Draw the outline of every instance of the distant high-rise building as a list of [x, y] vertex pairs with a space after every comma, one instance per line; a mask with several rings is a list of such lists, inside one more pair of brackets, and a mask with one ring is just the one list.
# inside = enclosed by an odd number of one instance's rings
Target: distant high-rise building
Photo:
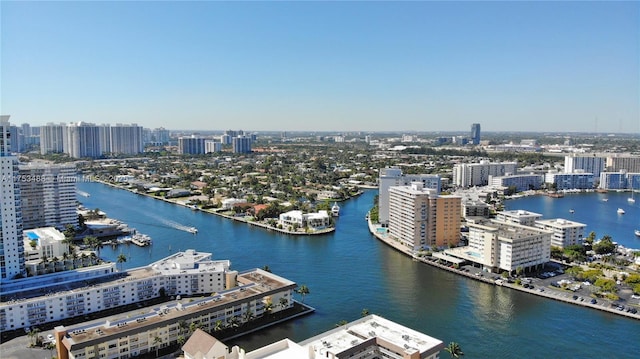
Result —
[[109, 127], [110, 135], [110, 150], [109, 152], [117, 154], [138, 154], [144, 152], [144, 146], [142, 137], [144, 129], [136, 124], [127, 125], [117, 124]]
[[48, 153], [64, 153], [64, 139], [66, 131], [66, 125], [62, 123], [58, 124], [49, 123], [40, 128], [40, 153], [44, 155]]
[[251, 138], [243, 135], [239, 135], [241, 136], [234, 137], [232, 140], [233, 153], [251, 153], [252, 149], [251, 146], [251, 142], [252, 144]]
[[222, 143], [220, 142], [208, 140], [209, 141], [205, 141], [205, 153], [212, 153], [221, 152], [222, 150]]
[[425, 174], [403, 174], [401, 169], [397, 168], [385, 168], [380, 170], [379, 179], [379, 195], [378, 199], [379, 215], [379, 223], [386, 226], [389, 222], [389, 188], [393, 186], [406, 186], [414, 182], [422, 182], [425, 188], [435, 189], [438, 194], [441, 189], [441, 181], [439, 175]]
[[455, 164], [453, 168], [453, 183], [458, 186], [462, 187], [485, 186], [488, 184], [489, 176], [504, 176], [517, 174], [517, 162], [512, 162], [492, 163], [488, 161], [484, 160], [479, 163], [469, 163]]
[[24, 146], [24, 137], [21, 130], [21, 127], [14, 126], [12, 125], [9, 130], [10, 132], [10, 139], [11, 137], [10, 145], [11, 151], [15, 153], [19, 153], [24, 152], [25, 147]]
[[180, 154], [205, 154], [205, 139], [198, 137], [193, 136], [189, 137], [180, 137], [178, 141], [178, 150]]
[[579, 156], [574, 154], [564, 157], [564, 171], [567, 173], [576, 173], [580, 172], [593, 173], [596, 178], [599, 178], [601, 172], [605, 170], [606, 157], [590, 156]]
[[155, 142], [164, 145], [169, 143], [170, 141], [170, 131], [162, 127], [153, 130], [151, 134], [151, 138], [152, 142]]
[[472, 144], [477, 146], [480, 142], [481, 138], [481, 127], [479, 123], [473, 123], [471, 129], [471, 134]]
[[76, 211], [76, 169], [74, 165], [27, 164], [19, 166], [23, 229], [30, 229], [44, 227], [55, 227], [63, 231], [67, 225], [78, 226], [78, 217]]
[[9, 120], [10, 116], [0, 116], [0, 178], [1, 184], [0, 189], [2, 201], [0, 203], [0, 283], [4, 282], [9, 279], [25, 276], [26, 274], [24, 255], [24, 247], [21, 208], [20, 202], [21, 200], [19, 183], [15, 180], [19, 177], [17, 157], [11, 155], [10, 144], [11, 140]]
[[91, 123], [80, 122], [69, 124], [66, 128], [66, 134], [64, 138], [64, 150], [70, 157], [77, 158], [99, 158], [103, 154], [101, 142], [101, 127]]

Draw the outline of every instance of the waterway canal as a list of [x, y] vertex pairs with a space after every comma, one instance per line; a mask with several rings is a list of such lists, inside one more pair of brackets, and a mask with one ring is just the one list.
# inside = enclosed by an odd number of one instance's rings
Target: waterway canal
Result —
[[[78, 198], [88, 209], [98, 208], [151, 236], [154, 242], [153, 247], [143, 248], [132, 246], [104, 247], [100, 255], [113, 261], [120, 252], [129, 256], [126, 268], [142, 266], [176, 251], [190, 248], [214, 253], [214, 258], [231, 260], [233, 269], [242, 270], [268, 265], [273, 272], [309, 287], [311, 294], [305, 297], [305, 302], [316, 308], [316, 313], [246, 337], [227, 344], [239, 344], [248, 350], [286, 337], [298, 341], [333, 328], [338, 321], [359, 319], [363, 308], [447, 342], [459, 342], [467, 358], [635, 358], [640, 351], [640, 322], [593, 310], [562, 303], [474, 281], [413, 261], [376, 240], [368, 233], [364, 216], [371, 206], [375, 191], [368, 191], [360, 197], [341, 204], [342, 209], [335, 232], [329, 235], [293, 237], [268, 231], [95, 183], [80, 183], [78, 187], [92, 196]], [[169, 221], [199, 228], [199, 233], [195, 235], [166, 226]]]

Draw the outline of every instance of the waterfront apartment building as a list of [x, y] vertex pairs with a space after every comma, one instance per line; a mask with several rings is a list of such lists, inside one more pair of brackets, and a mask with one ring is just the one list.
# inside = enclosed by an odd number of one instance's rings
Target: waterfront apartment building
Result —
[[476, 186], [486, 186], [489, 182], [489, 176], [504, 176], [517, 174], [517, 162], [508, 162], [492, 163], [486, 160], [483, 160], [478, 163], [471, 163], [455, 164], [453, 168], [453, 183], [457, 186], [465, 188]]
[[515, 192], [520, 192], [530, 190], [537, 190], [541, 188], [544, 182], [544, 176], [536, 174], [521, 174], [517, 175], [497, 176], [489, 176], [488, 185], [492, 186], [509, 188], [511, 187], [515, 189]]
[[535, 227], [552, 233], [551, 242], [551, 246], [563, 248], [572, 245], [582, 245], [584, 238], [584, 231], [586, 224], [576, 222], [564, 219], [558, 218], [559, 219], [537, 220], [535, 223]]
[[609, 190], [620, 190], [628, 188], [627, 174], [626, 171], [621, 171], [619, 172], [601, 172], [599, 180], [599, 188]]
[[190, 154], [194, 155], [199, 154], [205, 154], [205, 138], [197, 137], [193, 135], [189, 137], [180, 137], [178, 140], [178, 150], [180, 154]]
[[67, 225], [78, 226], [78, 216], [76, 212], [76, 180], [77, 172], [74, 165], [39, 164], [31, 163], [19, 166], [19, 176], [21, 191], [22, 218], [24, 229], [29, 229], [41, 227], [55, 227], [63, 230]]
[[640, 173], [640, 156], [619, 155], [608, 156], [606, 162], [606, 167], [607, 171], [615, 172], [623, 170], [630, 173]]
[[66, 130], [66, 124], [62, 123], [58, 124], [48, 123], [41, 127], [40, 136], [40, 153], [44, 155], [48, 153], [64, 153], [64, 141]]
[[389, 235], [413, 250], [420, 250], [436, 246], [441, 247], [459, 243], [460, 238], [461, 206], [461, 198], [457, 196], [441, 196], [433, 189], [424, 188], [423, 182], [415, 182], [408, 186], [393, 186], [389, 188]]
[[436, 193], [440, 193], [441, 189], [441, 181], [440, 176], [428, 174], [403, 174], [401, 169], [392, 167], [390, 168], [385, 168], [380, 170], [379, 177], [379, 194], [378, 198], [379, 216], [379, 223], [386, 227], [389, 223], [389, 188], [393, 186], [407, 186], [414, 182], [422, 182], [425, 188], [435, 189]]
[[496, 220], [502, 222], [521, 225], [528, 226], [535, 226], [536, 222], [542, 218], [542, 214], [531, 212], [524, 210], [509, 210], [507, 211], [500, 211], [496, 213]]
[[[206, 331], [212, 332], [218, 328], [237, 326], [260, 318], [269, 313], [275, 313], [292, 308], [294, 304], [293, 294], [296, 287], [294, 282], [260, 269], [254, 269], [240, 273], [228, 271], [219, 285], [209, 285], [210, 289], [216, 286], [221, 288], [205, 291], [206, 295], [195, 298], [179, 298], [154, 307], [123, 314], [98, 323], [74, 325], [68, 328], [61, 326], [55, 328], [58, 358], [65, 359], [98, 358], [113, 359], [117, 358], [122, 359], [147, 354], [154, 354], [157, 349], [177, 344], [180, 336], [186, 336], [189, 325], [194, 324]], [[207, 285], [208, 279], [187, 279], [188, 283], [194, 282]], [[210, 274], [215, 278], [219, 272], [204, 269], [206, 278]], [[176, 275], [185, 270], [204, 271], [197, 267], [176, 270]], [[129, 290], [121, 292], [128, 294]], [[224, 281], [226, 286], [222, 288]]]
[[[63, 272], [21, 279], [0, 287], [1, 298], [0, 307], [0, 331], [25, 328], [74, 317], [80, 317], [108, 309], [137, 303], [153, 298], [181, 295], [185, 296], [206, 295], [232, 289], [237, 271], [230, 271], [230, 262], [226, 260], [211, 260], [211, 253], [204, 253], [193, 250], [181, 251], [149, 265], [124, 272], [117, 272], [114, 263], [82, 268]], [[20, 241], [21, 247], [23, 242], [22, 237]]]
[[468, 238], [469, 242], [468, 246], [454, 248], [445, 250], [446, 254], [481, 265], [485, 269], [492, 272], [507, 271], [511, 273], [520, 268], [525, 270], [541, 268], [545, 263], [550, 262], [551, 233], [537, 228], [493, 220], [480, 220], [468, 223], [469, 229]]
[[376, 315], [370, 315], [297, 343], [286, 339], [246, 352], [237, 346], [230, 348], [212, 336], [202, 331], [195, 332], [182, 348], [186, 359], [279, 359], [350, 358], [372, 359], [377, 358], [404, 359], [437, 359], [441, 350], [445, 347], [442, 341], [411, 329]]
[[573, 190], [594, 189], [594, 175], [591, 173], [564, 173], [553, 172], [545, 174], [545, 182], [554, 186], [556, 190], [560, 191], [565, 190]]
[[474, 123], [471, 127], [471, 140], [473, 145], [478, 145], [480, 144], [481, 136], [481, 125], [478, 123]]
[[49, 258], [57, 257], [62, 258], [65, 253], [69, 253], [69, 245], [65, 241], [65, 235], [54, 227], [44, 227], [42, 228], [36, 228], [24, 231], [25, 264], [27, 268], [27, 272], [35, 273], [34, 269], [36, 269], [44, 257]]
[[252, 149], [252, 145], [251, 147], [252, 142], [251, 138], [243, 135], [238, 135], [240, 136], [234, 137], [232, 139], [232, 145], [233, 153], [243, 153], [241, 154], [251, 153]]
[[9, 115], [2, 115], [0, 119], [0, 191], [1, 195], [0, 210], [0, 285], [12, 279], [26, 275], [23, 242], [23, 230], [21, 208], [21, 197], [19, 183], [16, 179], [19, 175], [18, 165], [18, 161], [16, 157], [12, 155], [10, 148], [10, 128]]
[[585, 155], [572, 154], [564, 157], [564, 172], [569, 173], [592, 173], [597, 179], [600, 175], [600, 173], [606, 169], [606, 159], [607, 158], [593, 155], [589, 156]]

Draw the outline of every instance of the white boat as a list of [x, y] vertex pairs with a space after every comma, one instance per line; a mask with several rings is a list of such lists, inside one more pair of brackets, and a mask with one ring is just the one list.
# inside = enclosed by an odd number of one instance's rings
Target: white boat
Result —
[[638, 237], [640, 237], [640, 230], [636, 229], [635, 231], [634, 229], [634, 234]]
[[152, 242], [151, 237], [145, 234], [141, 234], [137, 233], [131, 237], [131, 242], [137, 245], [142, 247], [151, 245]]
[[618, 214], [625, 214], [625, 212], [622, 208], [618, 208], [617, 211]]
[[335, 201], [334, 204], [331, 208], [331, 212], [334, 217], [335, 217], [339, 216], [340, 208]]
[[187, 228], [187, 230], [189, 233], [196, 234], [198, 233], [198, 229], [195, 227], [191, 227]]
[[570, 209], [569, 211], [570, 213], [574, 213], [575, 212], [574, 209]]
[[634, 195], [634, 191], [632, 189], [631, 193], [631, 197], [627, 198], [627, 201], [632, 204], [635, 203]]
[[602, 201], [607, 202], [608, 200], [608, 198], [603, 198]]

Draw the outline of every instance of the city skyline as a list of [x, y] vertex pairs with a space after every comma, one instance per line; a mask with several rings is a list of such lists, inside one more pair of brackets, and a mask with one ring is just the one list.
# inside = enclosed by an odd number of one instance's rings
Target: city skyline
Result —
[[171, 2], [1, 2], [2, 43], [0, 97], [2, 113], [12, 115], [13, 123], [29, 123], [36, 126], [52, 122], [136, 123], [147, 128], [164, 127], [172, 130], [241, 128], [252, 131], [469, 131], [472, 123], [482, 123], [482, 131], [587, 132], [640, 133], [640, 51], [640, 4], [636, 2], [547, 2], [539, 3], [517, 2], [262, 2], [258, 3], [200, 2], [181, 3]]

